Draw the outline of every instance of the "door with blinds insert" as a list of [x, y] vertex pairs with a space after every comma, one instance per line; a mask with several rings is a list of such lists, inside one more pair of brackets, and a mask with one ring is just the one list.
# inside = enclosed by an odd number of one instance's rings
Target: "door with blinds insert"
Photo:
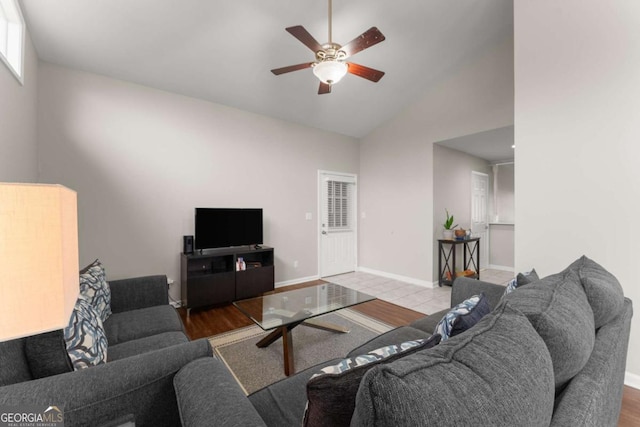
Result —
[[319, 171], [319, 199], [320, 203], [319, 224], [319, 276], [323, 277], [355, 271], [357, 259], [356, 188], [356, 176], [351, 174], [344, 174]]

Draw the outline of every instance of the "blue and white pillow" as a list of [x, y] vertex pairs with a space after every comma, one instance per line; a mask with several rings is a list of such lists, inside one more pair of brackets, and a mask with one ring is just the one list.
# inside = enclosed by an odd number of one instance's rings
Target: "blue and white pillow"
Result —
[[100, 317], [95, 308], [84, 298], [81, 295], [76, 302], [68, 326], [63, 329], [66, 349], [75, 371], [96, 365], [107, 362], [107, 340], [105, 331]]
[[503, 297], [507, 295], [515, 290], [520, 287], [536, 281], [540, 280], [535, 269], [532, 269], [531, 271], [519, 273], [516, 277], [509, 281], [504, 292]]
[[517, 289], [518, 285], [517, 278], [514, 278], [510, 281], [509, 281], [505, 289], [504, 295], [502, 296], [507, 295]]
[[80, 295], [84, 297], [98, 312], [102, 321], [106, 321], [108, 317], [112, 314], [111, 307], [111, 293], [110, 288], [106, 280], [106, 274], [103, 266], [97, 258], [95, 261], [80, 272]]
[[459, 334], [470, 328], [478, 322], [483, 317], [490, 312], [490, 307], [484, 293], [473, 296], [452, 308], [440, 321], [436, 326], [434, 333], [442, 335], [442, 341]]
[[389, 363], [409, 355], [435, 346], [440, 342], [440, 335], [434, 335], [426, 339], [419, 339], [379, 348], [366, 354], [342, 360], [336, 365], [325, 367], [311, 377], [307, 383], [307, 404], [304, 415], [303, 422], [303, 427], [349, 426], [355, 409], [356, 394], [363, 376], [372, 368], [380, 364]]
[[396, 344], [383, 347], [373, 350], [366, 354], [344, 359], [337, 364], [323, 368], [317, 373], [312, 376], [310, 380], [316, 377], [328, 374], [341, 374], [351, 369], [386, 359], [396, 354], [402, 353], [419, 346], [429, 340], [427, 339], [416, 339], [418, 340], [407, 341], [400, 344]]

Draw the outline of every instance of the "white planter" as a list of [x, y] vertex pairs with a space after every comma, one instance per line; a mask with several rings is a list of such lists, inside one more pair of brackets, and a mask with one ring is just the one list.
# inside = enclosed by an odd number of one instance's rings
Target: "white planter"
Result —
[[453, 230], [449, 230], [445, 229], [443, 231], [443, 239], [448, 240], [453, 240]]

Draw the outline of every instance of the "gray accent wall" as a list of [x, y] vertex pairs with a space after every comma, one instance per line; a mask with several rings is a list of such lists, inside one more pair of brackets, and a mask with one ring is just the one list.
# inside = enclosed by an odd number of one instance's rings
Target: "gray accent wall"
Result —
[[[358, 140], [191, 98], [41, 62], [39, 77], [39, 109], [40, 181], [64, 184], [78, 192], [80, 261], [82, 266], [98, 258], [103, 262], [111, 279], [147, 274], [166, 274], [177, 282], [170, 292], [173, 298], [179, 299], [179, 255], [182, 250], [182, 235], [194, 235], [194, 207], [255, 207], [264, 209], [264, 243], [275, 248], [276, 283], [317, 277], [317, 174], [319, 169], [359, 174]], [[313, 220], [305, 220], [306, 213], [312, 213]]]
[[0, 62], [0, 182], [37, 182], [37, 139], [36, 134], [38, 58], [27, 30], [26, 35], [24, 62], [24, 85], [21, 85], [4, 63]]

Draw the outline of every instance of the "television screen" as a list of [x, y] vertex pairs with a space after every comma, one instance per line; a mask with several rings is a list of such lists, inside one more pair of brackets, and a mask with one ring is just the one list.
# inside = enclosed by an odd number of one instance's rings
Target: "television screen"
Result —
[[195, 249], [204, 249], [261, 244], [263, 243], [263, 220], [262, 209], [241, 209], [219, 208], [196, 208], [195, 213]]

